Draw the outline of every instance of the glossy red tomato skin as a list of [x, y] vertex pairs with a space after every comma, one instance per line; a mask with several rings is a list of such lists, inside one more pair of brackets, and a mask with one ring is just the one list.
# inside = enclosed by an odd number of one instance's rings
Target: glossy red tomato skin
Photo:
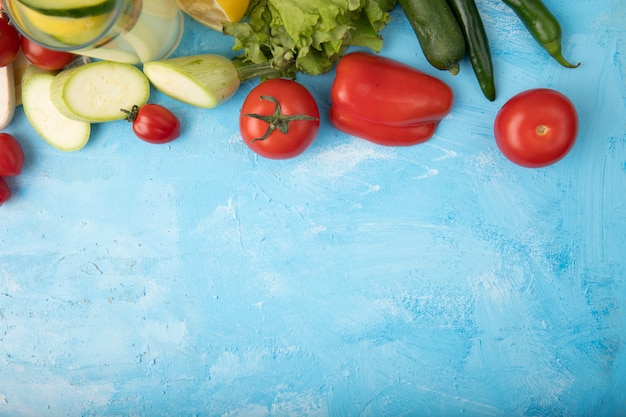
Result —
[[521, 166], [531, 168], [538, 168], [548, 166], [557, 162], [567, 155], [575, 143], [578, 131], [578, 116], [575, 106], [565, 95], [552, 89], [538, 88], [522, 92], [511, 98], [499, 111], [494, 122], [494, 135], [498, 146], [504, 156], [513, 162]]
[[0, 177], [0, 206], [10, 198], [12, 194], [11, 190], [3, 177]]
[[20, 49], [20, 37], [19, 33], [12, 24], [11, 25], [6, 14], [0, 11], [0, 67], [3, 67], [11, 63], [17, 55]]
[[26, 58], [34, 65], [45, 70], [53, 71], [62, 69], [74, 59], [75, 55], [67, 52], [53, 50], [46, 48], [29, 39], [25, 36], [22, 36], [20, 42], [22, 50]]
[[157, 104], [145, 104], [138, 109], [136, 116], [133, 121], [133, 130], [137, 137], [149, 143], [156, 144], [161, 144], [168, 143], [179, 137], [181, 132], [180, 121], [169, 109]]
[[22, 170], [24, 162], [24, 155], [22, 147], [16, 139], [11, 135], [7, 133], [0, 133], [0, 176], [4, 177], [9, 176], [16, 176], [20, 174]]
[[[259, 155], [269, 159], [289, 159], [300, 155], [312, 144], [316, 137], [320, 126], [318, 106], [310, 92], [302, 85], [295, 81], [287, 79], [270, 79], [260, 83], [248, 94], [242, 106], [240, 118], [240, 130], [243, 140], [251, 150]], [[276, 128], [266, 139], [258, 140], [267, 132], [269, 123], [245, 114], [272, 115], [276, 109], [276, 104], [271, 101], [261, 98], [261, 96], [270, 96], [277, 100], [280, 105], [281, 112], [286, 116], [295, 115], [306, 115], [317, 120], [298, 120], [290, 122], [288, 132], [284, 134]]]

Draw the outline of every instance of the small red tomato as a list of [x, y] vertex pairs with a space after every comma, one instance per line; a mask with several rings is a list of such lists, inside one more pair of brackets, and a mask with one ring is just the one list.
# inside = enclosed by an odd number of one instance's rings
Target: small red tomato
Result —
[[0, 11], [0, 67], [3, 67], [9, 64], [14, 60], [18, 53], [20, 48], [20, 35], [13, 25], [9, 21], [8, 17], [5, 12]]
[[1, 205], [10, 198], [12, 194], [10, 189], [3, 177], [0, 177], [0, 205]]
[[496, 142], [504, 156], [518, 165], [531, 168], [545, 167], [562, 159], [572, 148], [576, 139], [578, 127], [578, 118], [576, 110], [571, 101], [564, 95], [551, 89], [541, 88], [524, 91], [511, 98], [499, 111], [494, 122], [494, 134]]
[[310, 92], [302, 85], [292, 80], [284, 79], [270, 79], [259, 84], [247, 95], [242, 107], [240, 117], [240, 129], [243, 140], [254, 152], [264, 157], [272, 159], [288, 159], [299, 155], [305, 151], [314, 140], [318, 132], [320, 123], [318, 107]]
[[24, 154], [22, 148], [17, 140], [12, 135], [5, 133], [0, 133], [0, 176], [15, 176], [20, 174], [22, 170], [24, 162]]
[[180, 123], [177, 117], [168, 109], [158, 104], [146, 104], [142, 106], [134, 106], [130, 112], [126, 111], [127, 115], [126, 120], [132, 122], [133, 130], [137, 137], [147, 142], [155, 144], [164, 144], [172, 141], [180, 136]]
[[20, 41], [22, 50], [25, 56], [31, 63], [40, 68], [51, 71], [59, 70], [61, 69], [71, 62], [76, 55], [72, 53], [48, 49], [29, 39], [25, 36], [22, 36]]

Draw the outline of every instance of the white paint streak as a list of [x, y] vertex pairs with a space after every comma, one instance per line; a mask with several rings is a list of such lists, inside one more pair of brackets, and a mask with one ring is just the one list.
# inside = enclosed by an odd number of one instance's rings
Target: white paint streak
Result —
[[233, 197], [229, 197], [227, 203], [223, 205], [217, 205], [210, 216], [202, 218], [198, 223], [193, 233], [198, 236], [206, 236], [210, 234], [215, 234], [215, 230], [221, 232], [221, 239], [225, 242], [238, 242], [239, 248], [243, 250], [243, 246], [241, 226], [241, 222], [237, 215], [237, 207], [233, 200]]
[[443, 147], [431, 144], [431, 147], [440, 151], [444, 154], [443, 155], [439, 157], [433, 159], [433, 161], [440, 161], [452, 158], [455, 158], [459, 155], [456, 151], [444, 148]]
[[431, 168], [427, 169], [426, 173], [423, 174], [414, 178], [414, 179], [421, 180], [438, 175], [439, 171], [436, 169]]
[[[475, 318], [481, 328], [496, 335], [493, 340], [483, 341], [481, 360], [487, 367], [497, 364], [521, 380], [525, 388], [539, 405], [549, 405], [553, 403], [576, 383], [576, 379], [566, 367], [561, 364], [546, 336], [547, 330], [544, 322], [538, 317], [539, 311], [534, 307], [536, 294], [528, 288], [528, 280], [523, 269], [509, 266], [505, 271], [486, 273], [469, 279], [473, 295], [485, 313]], [[516, 383], [515, 379], [509, 379], [508, 384]]]
[[262, 405], [255, 404], [251, 404], [246, 407], [237, 410], [233, 410], [226, 413], [222, 414], [222, 417], [265, 417], [271, 415], [267, 407]]
[[351, 141], [306, 157], [295, 167], [292, 173], [299, 176], [307, 175], [313, 172], [318, 176], [329, 178], [339, 178], [351, 171], [361, 164], [369, 160], [374, 160], [387, 159], [391, 158], [390, 154], [384, 148], [360, 139], [353, 139]]
[[327, 229], [327, 227], [323, 225], [314, 225], [311, 229], [311, 233], [315, 235], [318, 235], [324, 233]]
[[227, 350], [221, 354], [210, 368], [210, 374], [212, 382], [216, 384], [229, 384], [238, 379], [262, 370], [259, 364], [259, 359], [260, 353], [250, 352], [241, 356]]

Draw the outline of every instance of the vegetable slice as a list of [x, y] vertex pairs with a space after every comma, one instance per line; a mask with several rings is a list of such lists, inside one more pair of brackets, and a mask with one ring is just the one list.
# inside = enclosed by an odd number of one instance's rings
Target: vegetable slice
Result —
[[199, 55], [173, 58], [165, 60], [146, 62], [142, 70], [156, 89], [173, 98], [188, 104], [203, 108], [212, 108], [231, 97], [239, 88], [241, 81], [238, 71], [233, 62], [227, 58], [216, 54]]
[[51, 85], [55, 79], [54, 73], [31, 65], [26, 70], [22, 79], [22, 98], [24, 113], [33, 127], [44, 140], [56, 148], [63, 151], [75, 151], [84, 147], [90, 136], [91, 127], [89, 123], [72, 120], [57, 110], [51, 99]]
[[58, 110], [66, 116], [72, 119], [85, 122], [104, 122], [124, 119], [127, 115], [119, 109], [126, 109], [145, 104], [148, 100], [150, 95], [150, 82], [143, 73], [133, 65], [123, 63], [104, 61], [99, 61], [64, 70], [57, 75], [50, 86], [51, 90], [52, 101]]
[[223, 56], [215, 54], [200, 54], [147, 62], [143, 66], [144, 73], [156, 89], [169, 96], [184, 103], [203, 108], [212, 108], [233, 96], [243, 82], [259, 77], [276, 78], [280, 76], [280, 71], [273, 69], [270, 62], [255, 63], [251, 62], [243, 62], [237, 58], [230, 60]]
[[4, 67], [0, 67], [0, 129], [4, 129], [10, 123], [13, 118], [16, 104], [16, 100], [14, 82], [14, 76], [13, 65], [12, 63]]
[[12, 65], [13, 69], [14, 88], [15, 98], [15, 105], [17, 106], [21, 105], [21, 80], [26, 68], [32, 64], [26, 59], [21, 49], [16, 58], [11, 65]]

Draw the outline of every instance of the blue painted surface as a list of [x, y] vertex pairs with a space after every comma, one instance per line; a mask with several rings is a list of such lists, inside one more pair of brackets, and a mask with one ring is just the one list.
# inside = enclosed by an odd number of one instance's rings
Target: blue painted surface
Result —
[[[563, 24], [565, 56], [583, 65], [574, 71], [561, 68], [541, 51], [509, 10], [498, 1], [478, 1], [492, 41], [499, 97], [493, 104], [483, 98], [466, 62], [457, 78], [428, 68], [407, 22], [397, 9], [384, 33], [384, 55], [409, 63], [448, 82], [456, 93], [455, 107], [429, 142], [410, 148], [384, 148], [336, 132], [324, 116], [319, 138], [302, 157], [284, 162], [256, 158], [240, 140], [237, 125], [240, 104], [255, 83], [246, 83], [232, 100], [212, 110], [197, 110], [156, 93], [151, 100], [168, 106], [182, 118], [184, 136], [167, 146], [153, 146], [135, 139], [125, 121], [95, 126], [91, 141], [80, 153], [62, 153], [45, 144], [28, 125], [20, 109], [8, 131], [21, 139], [28, 160], [22, 176], [8, 180], [16, 195], [0, 209], [0, 415], [5, 416], [270, 416], [626, 416], [626, 267], [626, 175], [625, 10], [623, 0], [546, 1]], [[580, 113], [580, 135], [571, 153], [556, 165], [535, 171], [517, 167], [500, 155], [491, 133], [496, 111], [514, 94], [534, 87], [550, 87], [569, 95]], [[229, 40], [187, 21], [188, 30], [177, 54], [209, 52], [231, 55]], [[332, 74], [298, 79], [312, 90], [323, 114], [327, 114]]]

